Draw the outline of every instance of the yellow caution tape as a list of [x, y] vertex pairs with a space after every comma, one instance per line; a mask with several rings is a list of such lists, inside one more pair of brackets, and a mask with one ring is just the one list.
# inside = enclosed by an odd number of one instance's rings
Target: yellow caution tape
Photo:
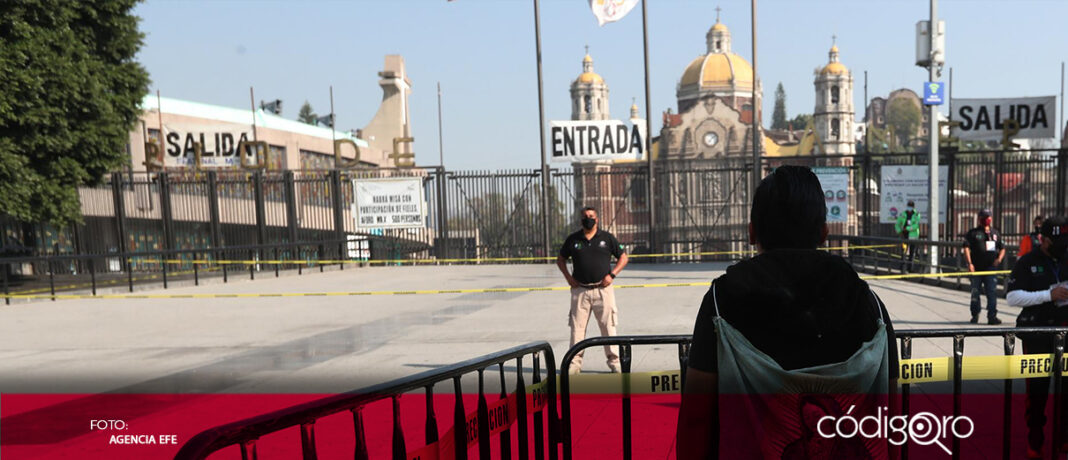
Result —
[[[556, 260], [557, 256], [539, 256], [535, 257], [468, 258], [428, 259], [394, 259], [372, 260], [348, 259], [320, 259], [298, 260], [270, 259], [258, 260], [254, 259], [242, 260], [184, 259], [155, 259], [135, 257], [129, 258], [131, 262], [158, 264], [190, 264], [241, 265], [277, 265], [281, 264], [294, 265], [339, 264], [343, 263], [352, 264], [418, 264], [516, 262], [550, 261]], [[755, 250], [745, 250], [741, 251], [684, 252], [678, 253], [642, 254], [627, 255], [630, 258], [685, 257], [698, 256], [754, 254]], [[819, 249], [828, 251], [837, 250], [886, 248], [895, 246], [893, 243], [880, 245], [827, 247]]]
[[[313, 292], [259, 293], [236, 293], [232, 294], [214, 293], [190, 294], [102, 294], [98, 295], [84, 294], [18, 294], [0, 295], [0, 298], [23, 299], [155, 299], [182, 298], [236, 298], [350, 296], [411, 295], [529, 292], [565, 291], [572, 289], [567, 286], [554, 286], [550, 287], [475, 288], [471, 289], [411, 290], [387, 291], [359, 291]], [[870, 275], [860, 276], [861, 279], [872, 279], [883, 280], [924, 277], [950, 277], [1008, 273], [1008, 271], [989, 271], [985, 272], [971, 272], [887, 275]], [[712, 281], [673, 283], [653, 283], [622, 285], [612, 285], [618, 289], [689, 287], [708, 287]]]
[[[666, 394], [679, 393], [683, 384], [680, 370], [639, 372], [627, 374], [578, 374], [569, 376], [570, 393], [575, 394], [620, 394], [625, 383], [629, 381], [629, 394]], [[962, 366], [962, 380], [999, 380], [1050, 377], [1053, 371], [1053, 354], [1028, 354], [1008, 356], [964, 356]], [[899, 365], [899, 384], [911, 384], [952, 381], [953, 376], [952, 357], [933, 358], [901, 359]], [[1061, 365], [1063, 369], [1068, 369], [1068, 354]]]
[[940, 277], [961, 277], [972, 276], [995, 275], [1005, 275], [1012, 272], [1009, 270], [996, 270], [994, 271], [960, 272], [944, 273], [924, 273], [904, 274], [882, 275], [869, 275], [861, 276], [862, 279], [880, 280], [893, 279], [923, 278]]
[[[119, 278], [104, 280], [99, 280], [95, 283], [97, 287], [122, 284], [126, 284], [131, 281], [129, 278]], [[91, 288], [94, 284], [90, 282], [83, 282], [72, 284], [62, 285], [54, 287], [57, 291], [61, 290], [87, 288]], [[51, 287], [42, 287], [31, 289], [13, 291], [12, 294], [19, 295], [42, 293], [51, 291]], [[159, 279], [163, 277], [161, 273], [133, 276], [132, 282]], [[195, 270], [182, 270], [178, 271], [168, 271], [168, 276], [176, 276], [193, 274]], [[208, 267], [200, 270], [204, 272], [212, 272], [220, 270], [220, 268], [214, 267]]]

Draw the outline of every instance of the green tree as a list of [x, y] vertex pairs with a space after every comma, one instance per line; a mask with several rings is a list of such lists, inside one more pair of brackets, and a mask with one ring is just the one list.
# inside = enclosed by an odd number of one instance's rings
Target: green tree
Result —
[[138, 29], [138, 18], [130, 14], [137, 0], [115, 0], [103, 2], [76, 2], [64, 0], [22, 0], [0, 2], [0, 164], [0, 213], [28, 222], [47, 222], [64, 225], [81, 219], [77, 186], [99, 182], [105, 174], [118, 168], [127, 160], [126, 147], [128, 135], [139, 115], [141, 102], [147, 91], [149, 80], [147, 71], [134, 59], [144, 40]]
[[301, 107], [297, 120], [308, 124], [315, 125], [317, 120], [317, 116], [314, 112], [309, 102], [305, 101]]
[[780, 82], [777, 86], [775, 93], [774, 109], [773, 109], [771, 129], [787, 129], [788, 125], [786, 117], [786, 111], [785, 107], [786, 97], [782, 83]]
[[808, 124], [812, 121], [812, 115], [808, 114], [799, 114], [787, 122], [787, 126], [795, 130], [800, 130], [805, 129]]
[[910, 100], [902, 98], [897, 98], [890, 102], [886, 110], [886, 121], [894, 136], [896, 144], [904, 147], [910, 145], [909, 140], [915, 136], [922, 118], [919, 107]]

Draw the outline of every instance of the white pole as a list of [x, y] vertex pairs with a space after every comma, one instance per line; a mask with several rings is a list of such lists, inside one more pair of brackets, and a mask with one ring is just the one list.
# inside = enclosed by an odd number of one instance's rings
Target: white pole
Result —
[[[931, 243], [930, 254], [930, 273], [939, 272], [939, 249], [936, 245], [939, 240], [939, 201], [938, 188], [939, 176], [938, 172], [939, 160], [939, 148], [938, 111], [936, 105], [929, 105], [929, 172], [929, 207], [928, 211], [929, 233]], [[936, 56], [941, 50], [936, 49], [936, 34], [938, 33], [937, 0], [930, 0], [930, 23], [928, 28], [930, 44], [929, 73], [929, 81], [938, 81], [939, 71], [936, 62]]]

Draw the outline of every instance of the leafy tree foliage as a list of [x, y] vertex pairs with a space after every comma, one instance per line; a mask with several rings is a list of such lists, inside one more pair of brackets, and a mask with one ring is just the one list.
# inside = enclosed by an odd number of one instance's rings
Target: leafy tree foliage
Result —
[[786, 111], [785, 107], [786, 97], [782, 83], [780, 82], [777, 86], [775, 93], [775, 98], [773, 112], [771, 129], [787, 129], [788, 125], [786, 117]]
[[113, 0], [98, 2], [79, 2], [64, 0], [0, 0], [0, 213], [23, 221], [46, 222], [63, 225], [80, 219], [80, 206], [76, 186], [95, 183], [127, 161], [128, 134], [137, 119], [149, 81], [147, 71], [134, 59], [144, 39], [138, 28], [139, 19], [130, 13], [137, 0]]
[[317, 121], [317, 116], [309, 102], [305, 101], [301, 107], [298, 116], [297, 120], [308, 124], [315, 125]]

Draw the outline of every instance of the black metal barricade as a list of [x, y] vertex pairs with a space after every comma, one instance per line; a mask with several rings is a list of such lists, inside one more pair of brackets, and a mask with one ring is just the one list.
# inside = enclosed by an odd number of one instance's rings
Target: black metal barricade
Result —
[[[546, 342], [535, 342], [352, 392], [329, 397], [209, 429], [197, 434], [184, 444], [175, 459], [204, 459], [214, 452], [235, 445], [240, 446], [243, 460], [257, 459], [256, 444], [261, 437], [293, 427], [300, 427], [302, 456], [306, 460], [318, 458], [314, 428], [317, 420], [347, 411], [352, 413], [355, 444], [353, 456], [357, 459], [368, 459], [364, 433], [363, 408], [376, 401], [392, 399], [392, 459], [407, 460], [405, 434], [400, 422], [399, 399], [405, 393], [424, 390], [427, 400], [425, 430], [425, 444], [430, 445], [439, 441], [437, 423], [433, 402], [433, 387], [438, 383], [452, 380], [455, 399], [453, 415], [455, 460], [467, 459], [466, 411], [463, 405], [462, 376], [474, 372], [478, 373], [478, 397], [477, 410], [479, 459], [490, 459], [491, 453], [488, 406], [483, 381], [484, 372], [496, 364], [501, 380], [501, 394], [505, 395], [504, 364], [513, 360], [516, 366], [515, 394], [517, 399], [518, 449], [515, 458], [527, 460], [530, 439], [535, 443], [535, 459], [545, 459], [545, 432], [542, 428], [543, 411], [548, 410], [548, 459], [557, 459], [558, 415], [556, 409], [556, 378], [555, 359], [551, 346]], [[533, 430], [528, 434], [526, 406], [527, 385], [523, 373], [523, 357], [530, 355], [533, 360], [532, 386], [541, 383], [541, 360], [544, 354], [546, 370], [545, 384], [546, 408], [535, 411]], [[513, 459], [508, 431], [501, 433], [500, 458]]]
[[[1068, 328], [978, 328], [972, 329], [931, 329], [899, 330], [894, 333], [899, 342], [899, 359], [912, 359], [912, 343], [914, 339], [953, 338], [952, 378], [953, 392], [953, 417], [960, 417], [963, 382], [963, 366], [965, 337], [1003, 337], [1005, 356], [1015, 355], [1015, 341], [1019, 334], [1033, 334], [1052, 339], [1054, 343], [1052, 378], [1054, 390], [1053, 397], [1053, 435], [1050, 443], [1055, 453], [1060, 446], [1061, 404], [1061, 385], [1065, 338], [1068, 333]], [[630, 336], [596, 337], [584, 340], [571, 347], [563, 356], [561, 362], [560, 391], [561, 417], [559, 442], [563, 445], [563, 460], [572, 459], [571, 416], [571, 383], [567, 370], [575, 356], [582, 350], [607, 345], [616, 345], [620, 347], [619, 353], [622, 373], [631, 373], [632, 345], [678, 345], [679, 369], [684, 383], [687, 358], [692, 336], [688, 335], [651, 335], [646, 336]], [[1011, 450], [1012, 412], [1012, 379], [1005, 379], [1004, 384], [1002, 458], [1009, 459]], [[626, 384], [621, 395], [623, 416], [622, 431], [624, 460], [632, 459], [631, 395]], [[917, 384], [902, 384], [900, 388], [901, 404], [900, 411], [901, 415], [909, 415], [911, 386]], [[960, 454], [960, 438], [954, 437], [952, 447], [954, 460], [958, 459]], [[908, 444], [901, 446], [901, 459], [908, 460]]]
[[[1032, 334], [1051, 338], [1054, 342], [1052, 378], [1053, 382], [1053, 429], [1050, 443], [1054, 453], [1060, 446], [1061, 391], [1062, 367], [1065, 339], [1068, 328], [1006, 328], [958, 329], [944, 328], [894, 331], [899, 341], [899, 359], [912, 359], [912, 340], [918, 338], [953, 338], [952, 380], [953, 390], [953, 417], [961, 416], [961, 405], [963, 378], [964, 341], [966, 337], [1002, 337], [1004, 341], [1004, 355], [1009, 356], [1015, 354], [1015, 342], [1018, 334]], [[1013, 420], [1011, 416], [1013, 391], [1011, 379], [1004, 379], [1004, 388], [1002, 444], [1002, 458], [1006, 460], [1010, 458]], [[909, 414], [911, 384], [901, 384], [901, 414]], [[952, 458], [956, 460], [960, 458], [960, 439], [954, 435], [952, 443]], [[902, 446], [902, 460], [908, 460], [908, 443]]]
[[[680, 368], [683, 382], [692, 335], [649, 335], [647, 336], [629, 336], [595, 337], [583, 340], [570, 348], [564, 355], [561, 361], [560, 391], [562, 420], [560, 424], [561, 433], [558, 439], [563, 445], [563, 460], [572, 460], [570, 381], [568, 370], [572, 361], [579, 352], [588, 348], [606, 345], [620, 346], [619, 353], [621, 372], [625, 374], [631, 372], [632, 358], [632, 345], [652, 345], [677, 344]], [[631, 399], [628, 388], [624, 386], [622, 406], [622, 426], [624, 459], [632, 459], [632, 438]]]

